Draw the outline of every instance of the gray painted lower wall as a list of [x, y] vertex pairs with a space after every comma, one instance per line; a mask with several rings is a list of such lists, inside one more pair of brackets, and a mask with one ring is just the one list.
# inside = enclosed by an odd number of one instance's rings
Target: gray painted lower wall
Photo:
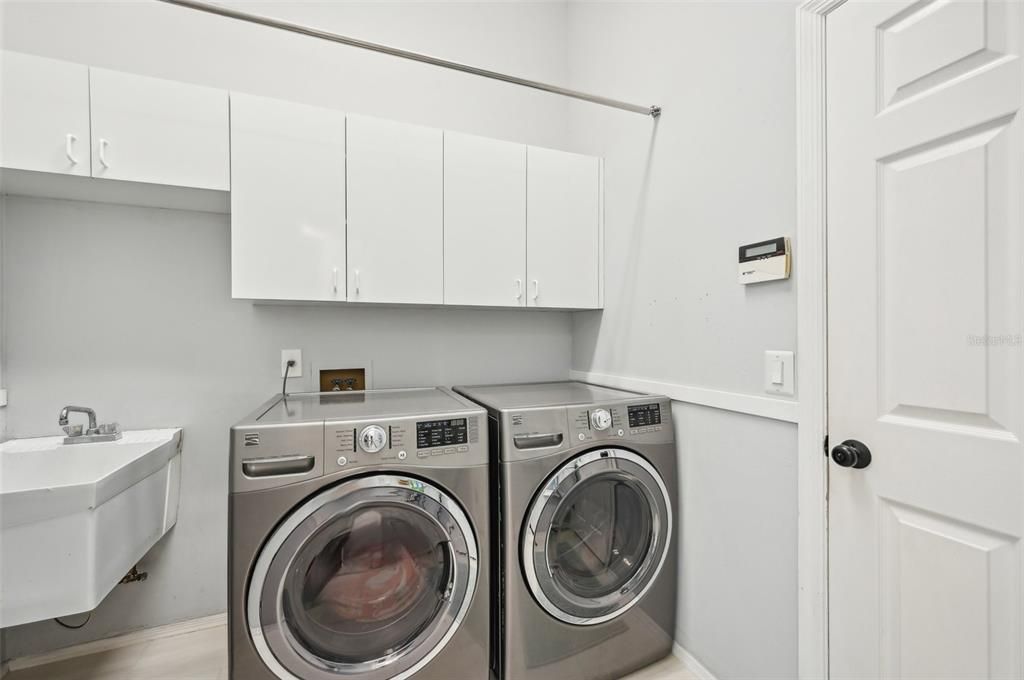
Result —
[[677, 641], [719, 680], [756, 678], [787, 680], [797, 677], [797, 553], [797, 509], [796, 468], [797, 428], [794, 424], [674, 401], [673, 411], [679, 454], [681, 506], [680, 528], [681, 552], [677, 632]]
[[[566, 378], [570, 363], [570, 323], [567, 313], [454, 309], [272, 305], [230, 300], [228, 215], [16, 197], [7, 197], [5, 205], [2, 296], [6, 327], [7, 424], [10, 436], [55, 435], [57, 411], [66, 403], [93, 405], [103, 419], [116, 419], [127, 428], [183, 426], [185, 434], [179, 523], [142, 563], [149, 581], [115, 588], [82, 631], [66, 631], [51, 621], [6, 629], [5, 654], [12, 659], [134, 629], [206, 615], [225, 610], [226, 515], [228, 427], [280, 388], [279, 364], [281, 348], [302, 348], [304, 364], [372, 361], [374, 387], [385, 387]], [[305, 378], [294, 380], [289, 389], [305, 388]]]

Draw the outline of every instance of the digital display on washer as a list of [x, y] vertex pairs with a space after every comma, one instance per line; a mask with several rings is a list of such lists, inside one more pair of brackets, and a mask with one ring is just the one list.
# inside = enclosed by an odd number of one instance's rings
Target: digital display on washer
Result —
[[628, 413], [629, 427], [632, 428], [644, 427], [661, 424], [660, 404], [645, 404], [643, 405], [628, 406]]
[[468, 441], [467, 418], [453, 419], [416, 422], [417, 449], [464, 444]]

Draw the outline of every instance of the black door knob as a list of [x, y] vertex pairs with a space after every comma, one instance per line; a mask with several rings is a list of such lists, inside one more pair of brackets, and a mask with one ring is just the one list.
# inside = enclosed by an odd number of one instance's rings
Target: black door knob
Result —
[[831, 457], [836, 464], [842, 467], [860, 469], [865, 468], [871, 463], [871, 453], [867, 446], [856, 440], [849, 439], [844, 441], [840, 444], [834, 447], [831, 452]]

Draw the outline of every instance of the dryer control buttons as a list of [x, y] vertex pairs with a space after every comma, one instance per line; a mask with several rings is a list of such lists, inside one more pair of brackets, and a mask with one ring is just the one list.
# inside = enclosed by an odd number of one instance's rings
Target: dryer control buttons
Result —
[[377, 425], [371, 425], [362, 429], [359, 435], [359, 443], [362, 450], [368, 453], [377, 453], [387, 446], [387, 432], [381, 427]]
[[596, 409], [591, 412], [590, 418], [592, 427], [596, 430], [601, 431], [607, 430], [612, 424], [612, 417], [608, 410], [604, 409]]

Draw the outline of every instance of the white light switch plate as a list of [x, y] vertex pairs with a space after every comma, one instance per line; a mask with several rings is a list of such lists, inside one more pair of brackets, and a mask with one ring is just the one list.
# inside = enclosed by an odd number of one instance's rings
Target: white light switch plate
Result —
[[794, 353], [790, 351], [774, 351], [770, 350], [765, 352], [764, 365], [764, 379], [765, 391], [770, 394], [790, 396], [794, 395]]
[[287, 366], [287, 362], [291, 359], [295, 360], [295, 365], [288, 370], [288, 377], [302, 377], [302, 353], [300, 349], [281, 350], [281, 377], [284, 377]]

